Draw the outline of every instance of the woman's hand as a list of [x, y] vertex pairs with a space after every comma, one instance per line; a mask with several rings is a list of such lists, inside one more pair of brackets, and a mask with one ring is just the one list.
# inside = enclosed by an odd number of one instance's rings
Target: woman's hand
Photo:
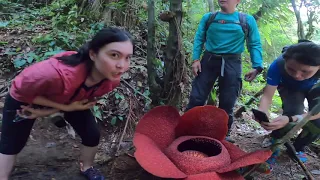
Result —
[[17, 110], [17, 115], [18, 115], [23, 118], [28, 119], [35, 119], [41, 117], [45, 117], [50, 115], [59, 111], [60, 110], [54, 109], [36, 109], [29, 106], [23, 106], [22, 104], [21, 109], [22, 110]]
[[289, 117], [287, 116], [280, 116], [274, 119], [269, 123], [265, 122], [261, 122], [261, 125], [264, 129], [274, 131], [272, 130], [277, 130], [282, 128], [288, 124], [289, 122]]
[[81, 111], [86, 110], [91, 108], [95, 105], [97, 101], [90, 101], [86, 99], [87, 100], [77, 101], [76, 101], [68, 105], [66, 105], [65, 109], [64, 107], [64, 111], [68, 112], [75, 111]]

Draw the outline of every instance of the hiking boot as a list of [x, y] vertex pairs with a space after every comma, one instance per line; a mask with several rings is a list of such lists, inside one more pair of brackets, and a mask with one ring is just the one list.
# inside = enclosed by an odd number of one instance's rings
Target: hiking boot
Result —
[[266, 162], [272, 166], [276, 165], [278, 157], [280, 156], [280, 148], [279, 148], [275, 149], [275, 150], [271, 156]]
[[90, 168], [83, 172], [84, 171], [80, 172], [85, 176], [86, 176], [88, 180], [105, 180], [104, 176], [99, 172], [99, 170], [92, 167], [90, 167]]

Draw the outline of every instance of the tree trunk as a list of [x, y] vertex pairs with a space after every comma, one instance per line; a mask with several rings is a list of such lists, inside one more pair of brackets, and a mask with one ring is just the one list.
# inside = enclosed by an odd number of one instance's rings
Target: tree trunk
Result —
[[174, 16], [169, 21], [169, 35], [167, 43], [167, 48], [165, 52], [165, 57], [164, 64], [165, 68], [164, 81], [164, 88], [162, 96], [166, 104], [174, 106], [179, 106], [186, 76], [185, 57], [182, 47], [181, 23], [182, 19], [182, 0], [170, 0], [170, 11]]
[[298, 26], [297, 30], [297, 34], [299, 39], [305, 39], [304, 27], [303, 26], [300, 14], [300, 12], [297, 7], [296, 4], [295, 0], [291, 0], [291, 3], [294, 10]]
[[214, 12], [214, 5], [213, 0], [208, 0], [209, 7], [209, 11], [212, 12]]
[[154, 48], [155, 40], [155, 15], [154, 0], [148, 0], [148, 32], [147, 51], [147, 61], [148, 79], [148, 83], [150, 90], [150, 97], [152, 101], [152, 105], [158, 105], [160, 88], [156, 81], [157, 74], [156, 73], [155, 51], [155, 46]]

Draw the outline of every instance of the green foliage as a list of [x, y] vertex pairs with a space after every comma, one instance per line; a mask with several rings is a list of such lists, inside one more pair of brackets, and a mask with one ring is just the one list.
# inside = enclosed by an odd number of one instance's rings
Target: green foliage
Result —
[[94, 106], [93, 109], [93, 115], [101, 121], [103, 120], [102, 113], [98, 106]]
[[118, 121], [123, 121], [123, 117], [121, 116], [116, 116], [112, 117], [111, 121], [111, 125], [115, 126], [116, 125]]
[[120, 100], [124, 99], [124, 96], [123, 95], [119, 93], [115, 93], [115, 97], [116, 99], [120, 99]]
[[16, 12], [10, 12], [5, 21], [0, 21], [0, 27], [12, 28], [16, 28], [20, 27], [24, 30], [32, 31], [37, 28], [46, 30], [32, 37], [32, 42], [36, 49], [26, 54], [17, 50], [11, 49], [7, 50], [7, 55], [16, 55], [16, 57], [13, 61], [14, 66], [17, 68], [22, 68], [31, 64], [45, 59], [60, 52], [67, 50], [76, 50], [87, 40], [94, 34], [103, 27], [104, 24], [85, 14], [79, 14], [79, 8], [77, 5], [75, 0], [54, 0], [50, 5], [38, 8], [34, 8], [31, 4], [30, 7], [25, 7], [19, 4], [7, 2], [3, 3], [8, 9], [12, 9], [12, 11], [18, 7], [22, 11]]

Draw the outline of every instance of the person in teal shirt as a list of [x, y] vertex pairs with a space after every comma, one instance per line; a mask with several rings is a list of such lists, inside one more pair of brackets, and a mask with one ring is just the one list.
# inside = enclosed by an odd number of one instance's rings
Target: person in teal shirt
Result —
[[[206, 13], [202, 18], [199, 25], [194, 39], [193, 60], [192, 69], [196, 77], [192, 84], [192, 89], [186, 111], [196, 106], [201, 106], [205, 104], [209, 94], [216, 80], [219, 78], [219, 108], [225, 110], [229, 116], [229, 124], [228, 122], [229, 132], [233, 121], [233, 111], [236, 100], [240, 93], [242, 82], [242, 72], [241, 55], [245, 48], [245, 41], [247, 38], [248, 51], [249, 49], [253, 69], [245, 75], [245, 81], [251, 81], [263, 70], [262, 47], [260, 40], [260, 36], [256, 22], [253, 16], [249, 15], [245, 15], [245, 17], [248, 33], [248, 38], [239, 23], [239, 12], [235, 10], [240, 1], [240, 0], [219, 0], [221, 11], [217, 12], [213, 22], [209, 26], [205, 26], [209, 20], [211, 13]], [[205, 51], [200, 62], [200, 57], [203, 49], [205, 43]], [[226, 139], [232, 141], [229, 137]]]

